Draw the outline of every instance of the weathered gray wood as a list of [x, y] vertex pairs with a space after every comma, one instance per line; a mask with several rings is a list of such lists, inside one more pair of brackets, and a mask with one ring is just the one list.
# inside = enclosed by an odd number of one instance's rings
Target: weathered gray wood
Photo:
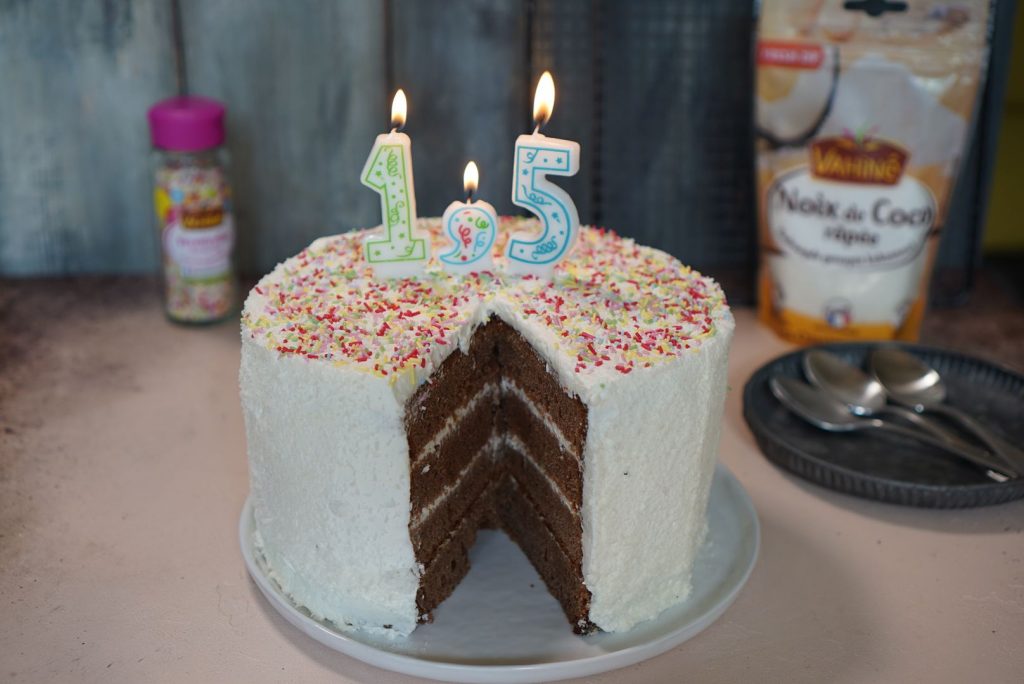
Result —
[[310, 0], [284, 3], [276, 0], [182, 0], [186, 60], [192, 92], [224, 100], [228, 110], [228, 132], [239, 229], [239, 263], [244, 272], [263, 272], [319, 236], [380, 222], [378, 196], [360, 184], [359, 174], [376, 136], [388, 126], [385, 62], [386, 47], [383, 3], [360, 0]]
[[[359, 172], [376, 134], [386, 129], [389, 100], [396, 85], [408, 91], [420, 215], [435, 215], [460, 194], [462, 167], [472, 157], [482, 166], [480, 194], [504, 213], [518, 211], [508, 200], [514, 138], [529, 127], [532, 88], [543, 68], [553, 70], [558, 91], [555, 114], [545, 133], [580, 141], [583, 153], [579, 176], [555, 180], [572, 194], [583, 221], [603, 224], [665, 249], [719, 277], [752, 274], [755, 251], [750, 52], [754, 8], [750, 2], [574, 0], [182, 0], [187, 61], [192, 91], [226, 100], [243, 272], [260, 273], [322, 234], [380, 222], [378, 197], [359, 183]], [[169, 0], [119, 0], [79, 2], [0, 0], [0, 275], [140, 271], [156, 266], [145, 109], [175, 89]], [[949, 215], [939, 263], [960, 273], [952, 289], [962, 291], [970, 272], [994, 141], [998, 96], [990, 94]], [[995, 33], [997, 65], [1008, 44], [1008, 30]], [[734, 301], [748, 285], [728, 286]], [[1000, 14], [1012, 14], [1012, 3], [999, 2]], [[1006, 75], [994, 68], [990, 75], [1001, 83]]]
[[171, 43], [167, 29], [169, 4], [161, 0], [113, 0], [109, 2], [0, 2], [0, 269], [0, 275], [18, 275], [140, 271], [155, 267], [157, 253], [148, 165], [149, 143], [145, 114], [150, 103], [172, 94], [174, 81]]
[[407, 130], [413, 141], [413, 158], [418, 211], [421, 216], [439, 216], [451, 201], [462, 199], [462, 177], [466, 162], [475, 159], [481, 171], [481, 186], [476, 196], [493, 204], [499, 213], [517, 213], [510, 200], [515, 137], [526, 130], [529, 117], [524, 74], [526, 58], [526, 18], [524, 0], [458, 0], [426, 2], [419, 0], [393, 0], [390, 13], [393, 88], [402, 87], [408, 95], [410, 112]]

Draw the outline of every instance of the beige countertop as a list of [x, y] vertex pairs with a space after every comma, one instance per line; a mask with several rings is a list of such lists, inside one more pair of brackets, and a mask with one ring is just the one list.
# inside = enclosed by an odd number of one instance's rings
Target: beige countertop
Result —
[[[248, 489], [243, 428], [237, 390], [238, 336], [236, 323], [191, 330], [165, 323], [148, 281], [131, 279], [0, 284], [0, 680], [15, 682], [274, 682], [278, 681], [413, 682], [412, 678], [385, 672], [325, 648], [297, 631], [274, 613], [247, 576], [237, 541], [237, 520]], [[741, 417], [741, 388], [755, 367], [789, 348], [740, 310], [720, 458], [747, 488], [759, 513], [763, 533], [761, 557], [746, 588], [721, 619], [696, 638], [651, 661], [587, 680], [595, 682], [754, 681], [814, 682], [1020, 682], [1024, 661], [1024, 501], [975, 511], [918, 510], [865, 501], [817, 488], [777, 470], [760, 455]]]

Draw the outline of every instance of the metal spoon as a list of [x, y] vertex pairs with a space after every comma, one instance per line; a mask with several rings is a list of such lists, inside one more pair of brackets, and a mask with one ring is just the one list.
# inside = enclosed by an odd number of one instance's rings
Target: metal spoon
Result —
[[771, 391], [784, 406], [809, 423], [822, 429], [835, 432], [848, 432], [860, 430], [877, 429], [930, 444], [967, 460], [985, 469], [986, 475], [994, 480], [1001, 482], [1018, 475], [1005, 466], [994, 461], [979, 450], [967, 450], [954, 446], [928, 433], [885, 421], [879, 418], [866, 418], [853, 415], [842, 402], [833, 398], [820, 389], [792, 378], [775, 376], [769, 381]]
[[908, 408], [888, 403], [886, 389], [879, 381], [836, 355], [820, 349], [812, 349], [805, 353], [802, 360], [805, 374], [810, 382], [846, 404], [851, 412], [861, 416], [886, 415], [900, 418], [958, 447], [970, 447], [954, 432]]
[[975, 435], [999, 457], [1015, 470], [1024, 470], [1024, 451], [995, 434], [971, 416], [945, 403], [947, 388], [939, 373], [916, 357], [895, 347], [883, 347], [873, 351], [870, 357], [870, 367], [875, 378], [883, 385], [893, 400], [909, 407], [918, 412], [932, 412], [953, 420]]

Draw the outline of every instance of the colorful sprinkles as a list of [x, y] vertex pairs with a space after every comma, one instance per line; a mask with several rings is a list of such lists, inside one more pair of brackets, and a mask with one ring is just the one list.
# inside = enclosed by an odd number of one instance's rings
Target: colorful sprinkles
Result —
[[[559, 266], [552, 282], [500, 276], [504, 260], [496, 257], [498, 273], [484, 272], [458, 277], [443, 271], [432, 262], [423, 278], [375, 281], [363, 262], [361, 248], [365, 230], [326, 238], [283, 263], [254, 288], [243, 315], [243, 324], [254, 338], [281, 354], [351, 366], [397, 382], [403, 378], [417, 385], [448, 352], [461, 330], [474, 318], [480, 305], [501, 299], [525, 321], [543, 326], [553, 334], [555, 347], [575, 361], [575, 373], [590, 374], [610, 371], [625, 374], [681, 355], [714, 333], [714, 314], [726, 306], [720, 287], [663, 252], [641, 246], [608, 230], [583, 228], [573, 254]], [[422, 219], [419, 228], [430, 233], [436, 255], [447, 245], [438, 219]], [[499, 245], [512, 233], [533, 219], [501, 218]]]

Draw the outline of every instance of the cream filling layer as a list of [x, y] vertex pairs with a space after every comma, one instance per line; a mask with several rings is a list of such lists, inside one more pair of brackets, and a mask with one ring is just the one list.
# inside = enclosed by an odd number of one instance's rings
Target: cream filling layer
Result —
[[[553, 435], [563, 451], [578, 456], [571, 443], [553, 420], [529, 398], [525, 391], [508, 378], [502, 378], [500, 385], [492, 383], [486, 385], [466, 403], [453, 412], [434, 436], [421, 449], [413, 460], [414, 465], [432, 453], [457, 429], [465, 417], [487, 398], [493, 399], [506, 394], [513, 395], [523, 402], [536, 419]], [[410, 528], [414, 529], [422, 525], [439, 506], [455, 491], [469, 471], [488, 454], [494, 456], [500, 446], [507, 445], [516, 450], [541, 476], [570, 512], [577, 516], [579, 512], [560, 487], [530, 453], [528, 447], [517, 435], [510, 434], [493, 434], [487, 442], [458, 474], [452, 483], [448, 484], [433, 500], [417, 512], [410, 523]], [[429, 469], [429, 465], [424, 468], [424, 473]]]
[[467, 465], [459, 472], [454, 481], [444, 487], [437, 497], [421, 509], [413, 518], [410, 524], [410, 528], [415, 529], [428, 519], [433, 512], [447, 499], [452, 492], [460, 486], [463, 480], [470, 470], [476, 466], [481, 459], [493, 456], [502, 444], [502, 436], [494, 433], [481, 449], [472, 457]]
[[523, 456], [524, 460], [534, 468], [563, 504], [572, 514], [578, 517], [580, 513], [560, 487], [530, 453], [526, 444], [517, 436], [513, 434], [494, 434], [488, 441], [459, 473], [453, 482], [448, 485], [429, 503], [416, 514], [410, 524], [410, 528], [415, 529], [425, 522], [461, 484], [466, 475], [478, 464], [481, 459], [494, 456], [497, 452], [499, 447], [504, 445], [510, 447]]
[[501, 383], [502, 394], [514, 395], [524, 403], [537, 420], [541, 422], [555, 437], [563, 451], [571, 454], [579, 458], [579, 454], [555, 422], [539, 407], [529, 398], [525, 391], [508, 378], [502, 378]]
[[419, 451], [413, 458], [411, 462], [416, 463], [433, 453], [457, 428], [464, 418], [474, 410], [483, 401], [488, 398], [493, 400], [498, 397], [500, 389], [496, 383], [488, 383], [476, 394], [463, 405], [455, 410], [446, 420], [439, 430], [434, 435]]
[[556, 481], [551, 478], [544, 468], [540, 466], [530, 453], [528, 447], [515, 434], [507, 434], [502, 437], [505, 444], [520, 453], [523, 457], [541, 476], [553, 491], [563, 503], [574, 515], [578, 517], [579, 513], [577, 509], [563, 491]]

